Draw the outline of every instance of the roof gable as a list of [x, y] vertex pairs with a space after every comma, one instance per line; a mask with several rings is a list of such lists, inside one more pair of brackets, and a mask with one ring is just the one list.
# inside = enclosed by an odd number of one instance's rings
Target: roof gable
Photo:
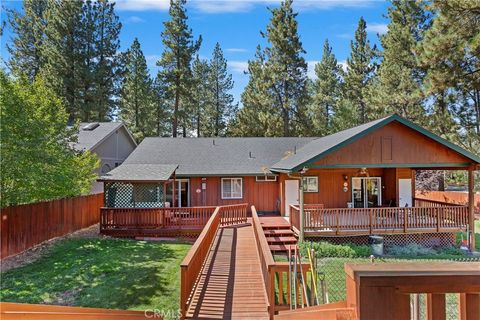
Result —
[[280, 161], [273, 165], [272, 171], [283, 171], [292, 172], [301, 170], [303, 167], [312, 165], [316, 162], [347, 146], [377, 130], [384, 127], [393, 122], [397, 122], [418, 133], [453, 151], [472, 162], [476, 163], [480, 162], [480, 157], [477, 156], [461, 148], [407, 120], [397, 115], [392, 115], [381, 119], [328, 136], [316, 139], [303, 147], [294, 155]]
[[122, 122], [98, 122], [98, 126], [91, 126], [94, 128], [91, 130], [84, 130], [84, 128], [95, 123], [80, 123], [78, 132], [77, 141], [73, 146], [76, 150], [82, 151], [95, 149], [99, 145], [115, 132], [120, 129], [126, 130], [125, 131], [136, 147], [136, 142], [129, 131]]

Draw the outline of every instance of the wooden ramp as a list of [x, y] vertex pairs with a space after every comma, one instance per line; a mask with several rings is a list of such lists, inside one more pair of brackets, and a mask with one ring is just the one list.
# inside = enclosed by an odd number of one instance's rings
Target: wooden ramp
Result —
[[267, 300], [253, 228], [249, 219], [247, 224], [224, 227], [219, 229], [209, 253], [204, 267], [200, 276], [198, 285], [194, 293], [190, 307], [185, 318], [192, 319], [269, 319]]

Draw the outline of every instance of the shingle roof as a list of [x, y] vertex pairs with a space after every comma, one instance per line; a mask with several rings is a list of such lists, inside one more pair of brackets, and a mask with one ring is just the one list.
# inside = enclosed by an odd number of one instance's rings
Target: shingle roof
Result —
[[123, 125], [121, 122], [98, 122], [99, 126], [92, 130], [83, 130], [82, 128], [91, 123], [80, 123], [78, 137], [78, 142], [72, 146], [77, 150], [82, 151], [87, 150], [91, 150], [95, 147], [101, 142]]
[[387, 117], [380, 119], [327, 136], [315, 139], [293, 154], [288, 157], [283, 159], [272, 165], [271, 171], [298, 171], [309, 162], [316, 161], [334, 151], [362, 137], [376, 129], [384, 126], [394, 121], [397, 121], [410, 128], [438, 142], [472, 160], [478, 164], [480, 161], [480, 157], [458, 146], [453, 144], [448, 141], [409, 121], [397, 115], [392, 115]]
[[280, 159], [304, 146], [315, 138], [279, 138], [145, 138], [131, 155], [127, 158], [122, 166], [126, 164], [166, 164], [177, 163], [179, 166], [176, 172], [177, 176], [237, 175], [254, 175], [268, 173], [268, 169]]
[[105, 174], [98, 179], [100, 181], [141, 181], [145, 182], [152, 181], [167, 181], [172, 175], [175, 171], [178, 165], [174, 164], [123, 164], [109, 172]]

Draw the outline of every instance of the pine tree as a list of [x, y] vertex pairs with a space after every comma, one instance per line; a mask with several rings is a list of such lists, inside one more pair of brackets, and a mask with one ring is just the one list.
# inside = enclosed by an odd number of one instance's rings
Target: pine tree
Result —
[[211, 136], [209, 129], [213, 124], [208, 122], [214, 119], [209, 119], [206, 113], [207, 108], [213, 105], [213, 99], [212, 94], [213, 90], [212, 85], [210, 82], [210, 65], [208, 61], [204, 59], [201, 59], [197, 56], [193, 63], [192, 69], [192, 73], [194, 84], [191, 94], [191, 104], [190, 108], [192, 111], [191, 115], [192, 117], [192, 123], [197, 137], [206, 136]]
[[269, 82], [266, 76], [265, 55], [260, 46], [257, 46], [256, 54], [254, 59], [248, 61], [248, 68], [249, 80], [246, 87], [241, 96], [243, 106], [238, 112], [231, 124], [229, 134], [235, 136], [246, 136], [250, 137], [261, 136], [279, 136], [282, 131], [282, 123], [278, 108], [275, 107], [275, 102], [269, 91]]
[[372, 48], [368, 39], [366, 30], [367, 26], [365, 21], [362, 16], [359, 21], [354, 40], [351, 43], [351, 52], [350, 56], [347, 60], [347, 71], [345, 77], [345, 93], [344, 98], [349, 101], [344, 103], [352, 106], [357, 110], [358, 118], [355, 124], [361, 124], [369, 121], [371, 117], [370, 114], [366, 99], [368, 86], [375, 72], [375, 65], [373, 60], [375, 56], [375, 48]]
[[44, 59], [42, 49], [45, 36], [46, 17], [45, 16], [48, 4], [48, 0], [25, 0], [23, 3], [23, 14], [13, 10], [7, 10], [9, 23], [15, 36], [12, 40], [11, 44], [7, 44], [7, 49], [10, 55], [10, 59], [8, 65], [13, 73], [19, 75], [25, 75], [31, 82], [37, 76], [44, 64]]
[[332, 133], [332, 123], [334, 115], [338, 108], [339, 101], [342, 93], [342, 79], [343, 71], [341, 67], [338, 63], [327, 40], [325, 40], [322, 58], [320, 62], [315, 65], [315, 73], [317, 78], [314, 84], [314, 91], [312, 101], [309, 112], [313, 121], [315, 132], [313, 134], [323, 136]]
[[48, 22], [45, 31], [46, 36], [43, 51], [45, 59], [45, 66], [42, 70], [47, 80], [47, 82], [55, 91], [58, 96], [64, 99], [69, 117], [68, 122], [72, 124], [74, 120], [79, 118], [82, 107], [83, 100], [79, 90], [84, 87], [79, 79], [85, 77], [84, 62], [87, 59], [83, 56], [82, 47], [87, 45], [81, 35], [83, 31], [82, 16], [84, 2], [81, 0], [71, 0], [55, 1], [51, 0], [47, 14]]
[[187, 0], [171, 0], [169, 12], [170, 17], [169, 21], [164, 22], [165, 29], [161, 34], [165, 49], [157, 65], [161, 68], [159, 76], [160, 76], [167, 89], [167, 98], [173, 101], [172, 106], [172, 134], [175, 138], [178, 133], [179, 125], [183, 127], [183, 136], [187, 136], [187, 131], [189, 124], [189, 96], [192, 85], [191, 61], [201, 45], [201, 37], [196, 41], [193, 40], [192, 31], [187, 24], [187, 18], [185, 6]]
[[165, 84], [162, 80], [162, 78], [157, 75], [153, 83], [153, 90], [155, 113], [154, 117], [155, 121], [155, 136], [170, 136], [172, 131], [172, 125], [171, 121], [169, 121], [172, 117], [171, 112], [172, 108], [166, 96], [167, 89]]
[[228, 123], [235, 116], [237, 109], [237, 105], [233, 103], [234, 99], [232, 94], [228, 93], [233, 87], [234, 83], [232, 79], [232, 75], [227, 72], [227, 62], [220, 47], [219, 43], [216, 43], [211, 60], [209, 64], [209, 78], [208, 82], [211, 92], [212, 103], [207, 105], [205, 111], [205, 115], [207, 119], [205, 123], [204, 136], [220, 136], [225, 135], [225, 131]]
[[423, 1], [411, 1], [393, 0], [388, 10], [388, 16], [390, 20], [387, 33], [381, 36], [380, 39], [383, 49], [382, 55], [383, 59], [379, 68], [375, 84], [371, 87], [371, 97], [370, 102], [378, 115], [396, 113], [420, 123], [424, 122], [425, 112], [423, 107], [424, 99], [422, 91], [422, 86], [425, 70], [420, 67], [417, 61], [416, 47], [423, 37], [425, 31], [429, 26], [429, 17]]
[[[452, 117], [462, 126], [461, 130], [457, 130], [459, 136], [457, 142], [474, 152], [480, 151], [480, 69], [479, 65], [480, 57], [480, 22], [479, 18], [480, 12], [480, 6], [474, 1], [463, 1], [459, 0], [445, 1], [434, 0], [432, 7], [435, 14], [431, 28], [426, 32], [423, 40], [419, 47], [419, 60], [422, 66], [427, 69], [425, 84], [426, 93], [433, 95], [447, 91], [449, 96], [456, 95], [452, 98], [455, 103], [450, 104], [448, 117]], [[437, 108], [436, 116], [441, 121], [441, 108]]]
[[119, 105], [120, 107], [120, 119], [123, 120], [136, 139], [140, 141], [145, 137], [155, 135], [157, 127], [155, 122], [157, 109], [156, 108], [155, 99], [153, 91], [153, 82], [149, 75], [147, 64], [139, 42], [136, 37], [133, 43], [129, 49], [124, 53], [125, 66], [124, 77], [121, 89]]
[[121, 67], [118, 52], [120, 49], [120, 44], [119, 37], [121, 29], [121, 24], [118, 17], [115, 13], [115, 3], [104, 0], [97, 0], [94, 4], [95, 40], [94, 38], [95, 52], [94, 60], [95, 64], [94, 80], [95, 82], [95, 109], [97, 119], [102, 120], [109, 119], [117, 106], [115, 97], [118, 95], [121, 76]]
[[[305, 53], [298, 32], [298, 25], [296, 19], [297, 14], [293, 12], [291, 0], [282, 1], [280, 8], [270, 9], [272, 17], [265, 33], [261, 33], [262, 37], [266, 38], [269, 45], [262, 52], [257, 52], [256, 59], [249, 62], [249, 68], [250, 80], [242, 96], [243, 107], [235, 121], [235, 134], [270, 136], [287, 136], [304, 133], [308, 127], [305, 123], [308, 96], [307, 91], [307, 65], [302, 55]], [[255, 121], [248, 123], [254, 118], [256, 113], [259, 118]], [[281, 126], [277, 126], [280, 120]]]

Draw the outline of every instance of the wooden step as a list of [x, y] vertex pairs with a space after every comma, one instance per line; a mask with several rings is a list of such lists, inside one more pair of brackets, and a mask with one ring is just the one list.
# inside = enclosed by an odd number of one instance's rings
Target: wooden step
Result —
[[296, 244], [298, 239], [292, 236], [286, 237], [281, 237], [275, 236], [273, 237], [267, 237], [267, 242], [270, 244]]
[[266, 237], [273, 236], [293, 236], [296, 234], [290, 229], [288, 229], [284, 228], [286, 229], [280, 229], [264, 230], [264, 233]]
[[284, 252], [288, 251], [288, 245], [275, 245], [271, 244], [273, 245], [269, 245], [270, 251], [275, 252]]
[[263, 230], [289, 230], [292, 228], [288, 225], [283, 225], [277, 224], [279, 225], [268, 224], [270, 225], [262, 225]]

